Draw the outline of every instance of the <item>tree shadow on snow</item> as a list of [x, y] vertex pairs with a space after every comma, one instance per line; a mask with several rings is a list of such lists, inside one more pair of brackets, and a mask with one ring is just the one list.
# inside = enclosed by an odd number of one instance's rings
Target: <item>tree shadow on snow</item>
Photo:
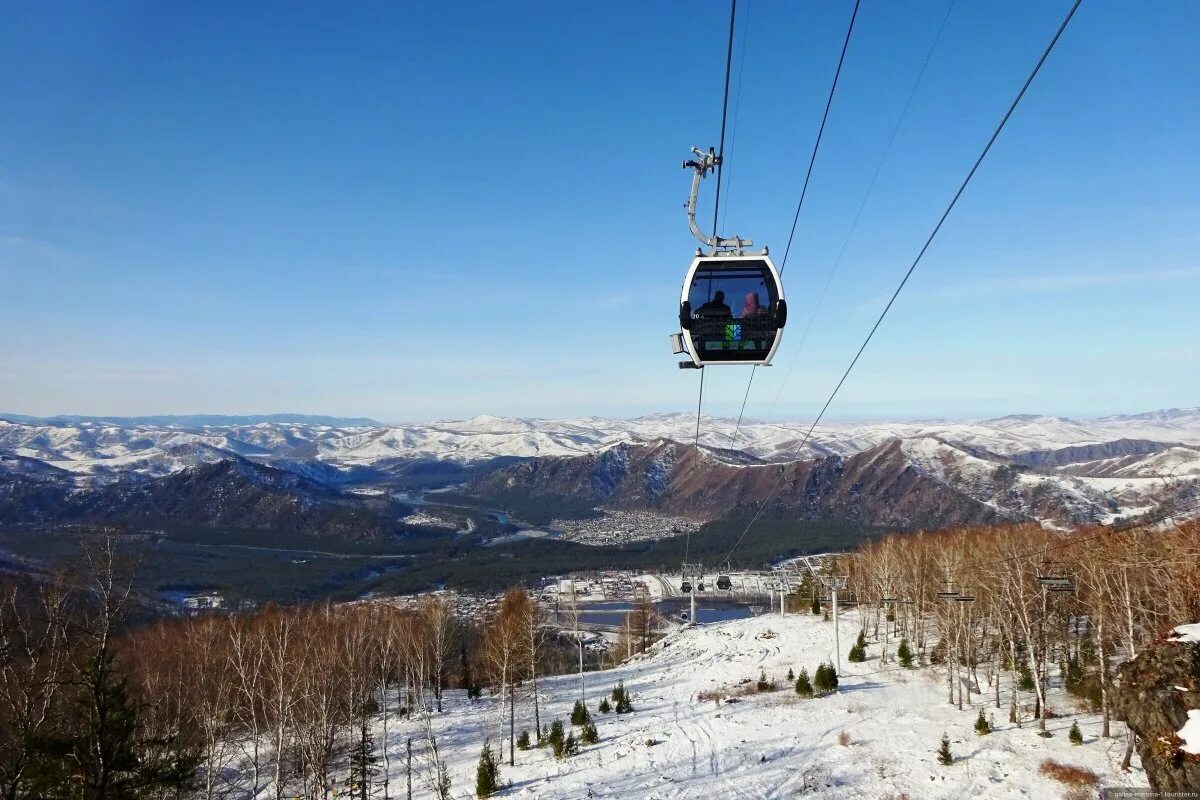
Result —
[[883, 688], [883, 684], [872, 681], [865, 681], [860, 683], [839, 686], [836, 694], [847, 694], [859, 691], [866, 690]]

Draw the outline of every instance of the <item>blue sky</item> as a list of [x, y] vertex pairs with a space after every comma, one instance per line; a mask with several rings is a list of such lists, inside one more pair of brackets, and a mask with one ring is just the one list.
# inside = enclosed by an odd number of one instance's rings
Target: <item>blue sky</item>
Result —
[[[667, 346], [682, 276], [696, 244], [686, 230], [687, 148], [717, 143], [727, 3], [686, 3], [9, 3], [0, 22], [0, 410], [36, 414], [246, 413], [283, 411], [363, 415], [394, 421], [497, 414], [622, 416], [695, 408], [698, 372], [678, 370]], [[840, 395], [831, 418], [963, 417], [1028, 412], [1086, 415], [1200, 404], [1200, 62], [1195, 57], [1200, 11], [1190, 3], [1087, 0]], [[1068, 7], [1068, 1], [956, 2], [852, 237], [850, 227], [947, 8], [947, 3], [864, 0], [785, 276], [792, 318], [774, 367], [759, 371], [746, 414], [801, 419], [819, 408]], [[745, 235], [781, 254], [852, 2], [741, 0], [723, 232]], [[709, 370], [705, 409], [736, 414], [748, 368]], [[846, 249], [802, 349], [800, 335], [844, 243]]]

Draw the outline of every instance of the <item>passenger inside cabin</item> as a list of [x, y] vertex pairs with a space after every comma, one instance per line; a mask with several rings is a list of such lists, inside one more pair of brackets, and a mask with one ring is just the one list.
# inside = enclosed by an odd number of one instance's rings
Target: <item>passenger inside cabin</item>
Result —
[[763, 315], [767, 313], [767, 309], [763, 306], [759, 304], [758, 292], [749, 292], [745, 294], [744, 302], [744, 306], [740, 315], [743, 318]]
[[713, 299], [705, 303], [698, 308], [695, 313], [697, 317], [704, 318], [732, 318], [732, 312], [729, 306], [725, 302], [725, 295], [723, 291], [719, 290], [714, 293]]

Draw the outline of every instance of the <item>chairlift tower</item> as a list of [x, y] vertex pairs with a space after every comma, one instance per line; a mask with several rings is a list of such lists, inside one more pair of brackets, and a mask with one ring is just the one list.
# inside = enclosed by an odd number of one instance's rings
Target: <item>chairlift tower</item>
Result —
[[693, 625], [697, 623], [696, 616], [696, 596], [699, 586], [699, 582], [703, 577], [703, 565], [697, 562], [693, 563], [689, 562], [682, 563], [682, 581], [688, 582], [694, 579], [694, 583], [692, 583], [692, 590], [688, 593], [690, 598], [690, 620]]
[[783, 568], [773, 569], [773, 577], [779, 590], [780, 600], [780, 610], [781, 616], [786, 616], [786, 595], [790, 593], [791, 575]]
[[832, 608], [835, 638], [835, 657], [837, 673], [841, 676], [840, 661], [840, 637], [838, 623], [838, 591], [847, 588], [848, 576], [822, 576], [821, 580], [823, 585], [830, 590], [832, 599]]

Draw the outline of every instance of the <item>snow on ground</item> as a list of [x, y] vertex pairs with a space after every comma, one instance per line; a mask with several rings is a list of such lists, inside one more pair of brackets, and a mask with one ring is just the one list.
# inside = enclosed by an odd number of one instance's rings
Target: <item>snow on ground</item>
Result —
[[[443, 754], [448, 754], [454, 797], [473, 796], [475, 769], [484, 738], [505, 739], [502, 782], [511, 786], [499, 796], [521, 798], [789, 798], [809, 794], [823, 798], [982, 798], [1058, 798], [1065, 788], [1037, 772], [1047, 758], [1096, 771], [1102, 786], [1146, 786], [1145, 774], [1136, 766], [1128, 775], [1117, 770], [1124, 750], [1123, 725], [1114, 723], [1116, 739], [1100, 740], [1098, 714], [1077, 716], [1086, 744], [1072, 747], [1067, 738], [1071, 715], [1047, 721], [1054, 738], [1040, 739], [1031, 721], [1021, 730], [1007, 722], [1007, 695], [1001, 711], [975, 695], [977, 706], [960, 711], [946, 703], [945, 673], [938, 669], [902, 670], [891, 663], [881, 670], [877, 645], [869, 647], [868, 662], [844, 665], [838, 694], [810, 700], [799, 699], [790, 687], [724, 704], [696, 700], [697, 693], [756, 680], [760, 669], [783, 685], [788, 668], [815, 670], [820, 662], [832, 657], [833, 625], [808, 615], [773, 615], [678, 630], [629, 664], [586, 675], [588, 705], [596, 720], [601, 741], [560, 762], [546, 748], [517, 752], [516, 767], [508, 767], [507, 710], [497, 696], [471, 702], [451, 691], [446, 714], [434, 715], [433, 724]], [[572, 703], [580, 695], [577, 675], [540, 680], [543, 726], [556, 718], [567, 721]], [[633, 694], [633, 715], [596, 714], [596, 704], [620, 679]], [[401, 754], [406, 736], [416, 736], [417, 720], [391, 730], [392, 788], [404, 782]], [[956, 762], [951, 766], [940, 766], [934, 757], [943, 731], [949, 735]], [[980, 703], [998, 730], [982, 738], [972, 731]], [[531, 704], [519, 695], [516, 731], [534, 728]], [[841, 645], [847, 649], [859, 630], [852, 613], [842, 619]], [[1064, 714], [1072, 705], [1061, 693], [1051, 693], [1050, 707]], [[422, 775], [418, 797], [431, 796]], [[837, 743], [842, 731], [850, 736], [847, 746]]]
[[1172, 630], [1175, 635], [1170, 641], [1177, 642], [1200, 643], [1200, 623], [1196, 623], [1177, 626]]
[[1183, 742], [1180, 749], [1189, 754], [1200, 755], [1200, 710], [1189, 710], [1187, 720], [1177, 734]]

